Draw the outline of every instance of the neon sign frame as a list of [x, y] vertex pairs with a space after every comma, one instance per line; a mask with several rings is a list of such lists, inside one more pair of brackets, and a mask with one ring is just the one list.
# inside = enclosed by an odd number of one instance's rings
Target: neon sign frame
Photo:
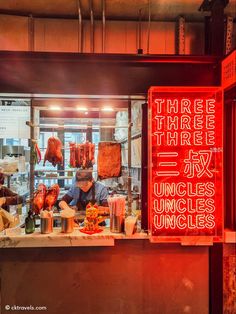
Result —
[[149, 157], [148, 190], [149, 228], [153, 242], [182, 242], [189, 238], [196, 238], [207, 242], [221, 242], [223, 235], [223, 206], [224, 202], [223, 181], [223, 99], [222, 90], [218, 87], [151, 87], [149, 91], [148, 100], [149, 115], [148, 132]]

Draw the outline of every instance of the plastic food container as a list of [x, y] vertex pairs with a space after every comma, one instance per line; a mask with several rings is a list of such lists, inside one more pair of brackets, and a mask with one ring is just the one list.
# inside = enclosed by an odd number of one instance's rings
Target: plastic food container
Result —
[[108, 202], [110, 211], [110, 231], [114, 233], [120, 233], [124, 231], [124, 227], [125, 209], [125, 198], [123, 197], [118, 196], [116, 197], [112, 197], [108, 198]]
[[137, 221], [137, 217], [129, 216], [125, 219], [125, 233], [127, 236], [131, 236], [134, 233], [135, 225]]

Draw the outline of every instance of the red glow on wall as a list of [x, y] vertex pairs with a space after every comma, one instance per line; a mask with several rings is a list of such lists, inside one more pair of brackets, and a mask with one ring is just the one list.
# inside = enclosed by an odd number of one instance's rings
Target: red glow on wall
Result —
[[222, 181], [223, 175], [223, 143], [222, 139], [223, 131], [222, 92], [217, 88], [152, 87], [149, 92], [149, 219], [152, 235], [161, 237], [190, 236], [210, 236], [217, 240], [221, 239], [222, 233], [223, 187]]

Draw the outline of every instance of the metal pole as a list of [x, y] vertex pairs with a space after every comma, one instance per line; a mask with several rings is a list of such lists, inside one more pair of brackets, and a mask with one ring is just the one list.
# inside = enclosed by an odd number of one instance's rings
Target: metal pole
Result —
[[185, 18], [181, 16], [179, 16], [178, 21], [178, 32], [177, 36], [178, 42], [178, 49], [177, 53], [181, 55], [184, 55], [185, 53]]
[[227, 16], [226, 21], [226, 27], [225, 44], [225, 53], [226, 55], [230, 53], [232, 49], [233, 33], [234, 24], [233, 19], [231, 16]]
[[92, 130], [93, 130], [92, 126], [92, 122], [90, 121], [89, 121], [86, 127], [86, 141], [93, 143], [92, 142]]
[[32, 15], [30, 15], [28, 19], [28, 47], [29, 51], [34, 51], [34, 19]]
[[[60, 172], [60, 176], [65, 176], [65, 171], [64, 173], [65, 167], [65, 150], [62, 150], [63, 158], [63, 163], [62, 165], [58, 165], [57, 168]], [[60, 129], [60, 131], [59, 129], [57, 135], [61, 142], [64, 148], [65, 142], [65, 131], [64, 129]], [[60, 179], [62, 180], [58, 180], [58, 183], [60, 187], [61, 188], [65, 186], [65, 182], [64, 179]]]
[[147, 146], [148, 140], [148, 104], [146, 101], [142, 106], [142, 135], [141, 139], [142, 145], [142, 156], [141, 161], [142, 165], [141, 172], [141, 226], [146, 232], [148, 229], [148, 144]]
[[78, 15], [78, 52], [82, 52], [82, 16], [81, 9], [80, 0], [78, 0], [77, 5], [78, 13], [77, 11]]
[[148, 3], [148, 27], [147, 42], [147, 54], [149, 54], [150, 46], [150, 35], [151, 19], [151, 0], [149, 0]]
[[30, 158], [30, 208], [31, 210], [33, 196], [34, 194], [34, 177], [35, 167], [34, 160], [32, 152], [34, 144], [34, 139], [35, 135], [34, 128], [35, 112], [33, 104], [31, 99], [31, 103], [30, 120]]
[[143, 53], [143, 49], [141, 48], [142, 44], [141, 38], [142, 34], [142, 20], [141, 22], [142, 16], [142, 11], [140, 8], [139, 12], [139, 16], [138, 31], [138, 54], [142, 54]]
[[90, 52], [93, 53], [94, 53], [94, 21], [93, 6], [93, 0], [91, 0], [89, 1], [90, 5], [90, 19], [91, 23], [90, 28]]
[[105, 23], [106, 21], [105, 14], [105, 0], [102, 0], [102, 51], [104, 54], [105, 50], [105, 25], [106, 27]]
[[131, 168], [132, 159], [131, 158], [131, 130], [132, 126], [131, 119], [132, 121], [131, 104], [131, 100], [129, 100], [128, 103], [128, 215], [131, 215], [132, 211], [132, 196], [131, 189], [132, 185]]

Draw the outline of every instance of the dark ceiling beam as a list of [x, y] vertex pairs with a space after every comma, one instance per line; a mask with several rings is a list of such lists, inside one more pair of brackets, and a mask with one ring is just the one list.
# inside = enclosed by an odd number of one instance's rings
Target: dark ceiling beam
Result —
[[[77, 20], [78, 16], [75, 14], [68, 14], [64, 15], [58, 14], [53, 14], [43, 13], [45, 14], [33, 13], [33, 14], [29, 11], [25, 11], [25, 12], [13, 10], [0, 9], [0, 15], [18, 16], [21, 17], [28, 17], [32, 15], [32, 17], [42, 19], [60, 19]], [[106, 14], [106, 20], [109, 21], [137, 21], [137, 17], [133, 16], [121, 17], [117, 17], [111, 16], [108, 14]], [[152, 22], [176, 22], [176, 18], [154, 19], [156, 18], [152, 17]], [[187, 22], [202, 22], [200, 21], [204, 19], [199, 20], [199, 16], [198, 18], [186, 18]], [[90, 19], [90, 15], [88, 14], [83, 14], [83, 20], [85, 20], [89, 21]], [[101, 14], [94, 14], [94, 19], [98, 20], [102, 20]], [[144, 17], [145, 19], [149, 17]]]
[[209, 13], [205, 18], [205, 54], [215, 55], [222, 56], [224, 55], [224, 40], [225, 20], [224, 9], [228, 4], [230, 0], [204, 0], [201, 5], [199, 9], [201, 11]]
[[0, 51], [0, 93], [4, 94], [13, 93], [30, 94], [35, 98], [38, 94], [42, 95], [51, 94], [76, 95], [146, 95], [150, 86], [204, 86], [220, 85], [220, 59], [216, 57], [192, 56], [134, 55], [110, 54], [89, 54], [67, 53], [12, 52]]

